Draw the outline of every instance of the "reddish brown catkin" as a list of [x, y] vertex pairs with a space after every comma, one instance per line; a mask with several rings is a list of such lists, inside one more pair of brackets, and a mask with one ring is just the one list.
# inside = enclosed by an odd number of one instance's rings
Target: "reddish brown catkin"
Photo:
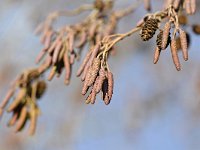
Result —
[[88, 62], [88, 61], [90, 58], [92, 51], [89, 51], [84, 59], [84, 60], [79, 69], [78, 68], [77, 77], [79, 77], [81, 75], [85, 67]]
[[71, 74], [71, 68], [69, 60], [68, 52], [66, 51], [64, 55], [64, 64], [66, 73], [65, 76], [65, 84], [68, 85], [69, 83], [70, 78]]
[[12, 89], [14, 88], [10, 89], [6, 95], [6, 97], [4, 99], [1, 103], [0, 108], [3, 108], [1, 109], [5, 108], [5, 107], [8, 103], [10, 99], [14, 94], [14, 89]]
[[196, 11], [196, 0], [191, 0], [191, 12], [193, 15]]
[[163, 35], [162, 40], [162, 49], [165, 49], [167, 45], [169, 37], [171, 27], [171, 23], [169, 22], [167, 22], [164, 27]]
[[37, 114], [36, 110], [32, 110], [32, 112], [30, 114], [30, 122], [29, 131], [29, 135], [34, 135], [36, 129], [37, 119]]
[[156, 46], [154, 54], [154, 58], [153, 62], [155, 65], [158, 61], [160, 56], [161, 50], [157, 47]]
[[99, 72], [99, 79], [98, 84], [95, 90], [96, 90], [96, 93], [99, 93], [101, 91], [103, 83], [106, 78], [105, 71], [102, 67]]
[[180, 39], [182, 51], [184, 60], [187, 61], [188, 59], [188, 46], [186, 34], [181, 28], [179, 31], [180, 35]]
[[91, 86], [94, 82], [96, 78], [99, 71], [101, 62], [99, 58], [95, 58], [91, 67], [92, 69], [90, 79], [88, 81], [87, 86]]
[[174, 8], [177, 9], [178, 9], [181, 3], [181, 0], [174, 0], [173, 5]]
[[85, 95], [87, 93], [88, 87], [88, 83], [90, 80], [92, 74], [91, 74], [93, 70], [93, 69], [94, 68], [90, 67], [87, 72], [83, 86], [82, 91], [82, 95]]
[[111, 72], [108, 72], [107, 77], [108, 75], [108, 94], [109, 100], [111, 100], [113, 93], [114, 80], [113, 75]]
[[8, 121], [7, 126], [10, 127], [15, 125], [19, 116], [19, 112], [18, 111], [14, 111], [10, 120]]
[[175, 66], [178, 72], [179, 71], [181, 70], [181, 67], [178, 56], [176, 44], [176, 40], [174, 39], [172, 39], [171, 42], [171, 52], [173, 61]]
[[14, 110], [20, 103], [22, 99], [23, 99], [26, 94], [27, 90], [24, 88], [20, 90], [16, 98], [15, 99], [8, 108], [8, 110], [6, 111], [10, 112]]
[[191, 5], [191, 0], [185, 0], [185, 5], [186, 13], [188, 14], [192, 14]]
[[27, 108], [24, 106], [22, 109], [17, 123], [16, 126], [15, 132], [16, 132], [20, 131], [23, 127], [23, 126], [25, 123], [28, 112], [27, 113]]

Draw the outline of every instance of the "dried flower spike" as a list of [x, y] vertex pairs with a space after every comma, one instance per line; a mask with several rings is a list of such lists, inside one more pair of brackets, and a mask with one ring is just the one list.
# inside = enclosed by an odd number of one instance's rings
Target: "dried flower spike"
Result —
[[176, 40], [174, 39], [172, 39], [170, 44], [171, 46], [171, 52], [173, 61], [175, 66], [177, 70], [178, 71], [182, 70], [181, 69], [180, 61], [179, 60], [177, 51]]
[[170, 34], [171, 24], [170, 22], [167, 22], [164, 27], [163, 33], [162, 44], [162, 49], [165, 49], [167, 46], [169, 39]]
[[181, 47], [183, 55], [184, 60], [187, 61], [188, 59], [188, 46], [186, 33], [181, 29], [179, 29], [180, 37]]

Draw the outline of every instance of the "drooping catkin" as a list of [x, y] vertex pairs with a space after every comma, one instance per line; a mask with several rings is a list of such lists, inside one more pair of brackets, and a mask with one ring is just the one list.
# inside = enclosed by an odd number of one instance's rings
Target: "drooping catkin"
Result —
[[196, 11], [196, 0], [190, 0], [191, 2], [190, 1], [191, 5], [191, 12], [193, 15]]
[[8, 127], [14, 126], [16, 123], [19, 117], [19, 111], [14, 111], [11, 118], [9, 120], [7, 124]]
[[105, 72], [105, 71], [102, 67], [99, 72], [99, 80], [97, 86], [95, 90], [96, 90], [96, 93], [99, 93], [102, 87], [104, 81], [106, 77]]
[[186, 13], [188, 14], [192, 14], [191, 5], [191, 0], [185, 0], [185, 5]]
[[91, 67], [92, 69], [90, 73], [91, 73], [90, 77], [87, 83], [87, 86], [91, 86], [94, 82], [96, 78], [99, 71], [101, 62], [99, 58], [95, 58], [93, 61], [93, 63]]
[[154, 54], [154, 58], [153, 62], [155, 65], [158, 61], [160, 56], [161, 50], [157, 47], [156, 46]]
[[181, 47], [183, 55], [184, 60], [187, 61], [188, 59], [188, 46], [186, 33], [181, 29], [179, 29], [180, 37]]
[[177, 9], [178, 9], [181, 3], [181, 0], [174, 0], [173, 5], [174, 8]]
[[141, 38], [143, 41], [147, 41], [153, 37], [155, 33], [158, 28], [158, 26], [159, 20], [154, 18], [151, 18], [147, 20], [144, 24], [144, 26], [143, 26], [140, 34]]
[[30, 112], [30, 122], [29, 131], [29, 135], [34, 135], [36, 129], [37, 121], [37, 116], [38, 118], [36, 110], [34, 110]]
[[180, 61], [179, 60], [177, 50], [176, 44], [176, 40], [174, 39], [172, 39], [170, 44], [171, 48], [171, 52], [173, 61], [175, 66], [178, 72], [179, 70], [180, 72], [181, 68]]
[[157, 46], [161, 51], [162, 48], [162, 42], [163, 34], [163, 30], [160, 30], [159, 34], [157, 36], [156, 42]]
[[107, 74], [108, 82], [108, 94], [109, 100], [111, 100], [113, 93], [114, 80], [113, 75], [109, 70]]
[[64, 65], [66, 73], [65, 74], [65, 84], [68, 85], [70, 81], [71, 71], [71, 67], [69, 57], [67, 51], [66, 51], [63, 57]]
[[82, 91], [82, 95], [85, 95], [87, 93], [88, 87], [88, 83], [90, 80], [93, 69], [94, 68], [90, 67], [87, 72], [83, 86]]
[[162, 49], [165, 49], [167, 45], [169, 38], [170, 34], [171, 24], [170, 22], [167, 22], [164, 27], [163, 33], [162, 44]]
[[77, 72], [77, 77], [79, 77], [82, 73], [86, 65], [87, 64], [92, 52], [93, 51], [89, 51], [83, 61], [83, 62], [79, 68]]
[[22, 109], [20, 113], [20, 115], [18, 121], [16, 125], [15, 132], [18, 132], [19, 131], [24, 127], [28, 113], [27, 109], [24, 105], [24, 107], [22, 107]]
[[26, 88], [22, 88], [22, 90], [21, 88], [17, 96], [14, 100], [10, 105], [11, 106], [9, 106], [7, 111], [10, 112], [14, 110], [20, 103], [23, 99], [26, 94], [27, 90]]

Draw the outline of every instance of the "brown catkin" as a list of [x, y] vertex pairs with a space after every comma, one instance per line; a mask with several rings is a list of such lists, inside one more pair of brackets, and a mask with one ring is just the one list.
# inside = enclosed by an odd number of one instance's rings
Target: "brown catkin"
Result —
[[28, 89], [24, 88], [20, 90], [17, 96], [8, 108], [8, 110], [6, 111], [10, 112], [14, 110], [20, 103], [22, 101], [26, 94], [27, 90]]
[[108, 72], [107, 74], [108, 78], [107, 76], [108, 80], [108, 94], [109, 100], [111, 100], [113, 93], [114, 80], [113, 75], [111, 72]]
[[155, 65], [158, 61], [160, 56], [161, 51], [157, 46], [154, 53], [154, 58], [153, 62]]
[[173, 61], [175, 66], [178, 72], [179, 71], [181, 70], [181, 67], [178, 56], [176, 44], [176, 40], [174, 39], [172, 39], [170, 45], [171, 43], [171, 52]]
[[158, 28], [158, 26], [159, 20], [154, 18], [151, 18], [147, 20], [144, 24], [144, 26], [143, 26], [140, 34], [141, 38], [143, 41], [147, 41], [153, 37], [155, 33]]
[[180, 7], [181, 1], [182, 0], [174, 0], [173, 5], [174, 8], [177, 9]]
[[161, 51], [162, 48], [162, 40], [163, 34], [163, 30], [160, 30], [160, 32], [157, 36], [156, 42], [157, 46]]
[[17, 123], [16, 126], [15, 132], [17, 132], [21, 130], [23, 128], [26, 121], [27, 116], [28, 112], [27, 114], [27, 108], [24, 106], [22, 109]]
[[171, 24], [170, 22], [167, 22], [164, 27], [163, 33], [162, 44], [162, 49], [165, 49], [167, 45], [169, 38], [170, 34]]
[[101, 62], [99, 58], [95, 58], [93, 61], [92, 66], [89, 68], [92, 68], [90, 73], [90, 77], [87, 83], [87, 86], [91, 86], [94, 82], [96, 78], [99, 71]]
[[186, 13], [188, 14], [192, 14], [191, 5], [191, 0], [185, 0], [185, 5]]
[[109, 105], [110, 103], [110, 99], [108, 95], [108, 94], [107, 92], [104, 98], [104, 101], [105, 105]]
[[82, 91], [82, 95], [85, 95], [87, 93], [88, 87], [88, 82], [90, 81], [92, 70], [94, 68], [90, 67], [87, 72], [83, 86]]
[[29, 131], [29, 135], [34, 135], [36, 129], [37, 123], [37, 119], [38, 115], [36, 110], [32, 110], [30, 113], [30, 122]]
[[186, 33], [181, 29], [179, 29], [180, 37], [181, 46], [184, 60], [187, 61], [188, 59], [188, 46]]
[[15, 125], [19, 116], [19, 112], [18, 111], [14, 111], [10, 120], [8, 121], [7, 126], [10, 127]]
[[86, 65], [87, 64], [92, 52], [93, 51], [89, 51], [83, 61], [83, 62], [79, 68], [77, 72], [77, 77], [79, 77], [82, 73]]
[[191, 2], [190, 1], [191, 5], [191, 12], [193, 15], [196, 11], [196, 0], [190, 0]]
[[102, 87], [103, 83], [106, 78], [105, 71], [102, 67], [99, 72], [99, 79], [98, 84], [95, 90], [96, 90], [96, 93], [99, 93]]

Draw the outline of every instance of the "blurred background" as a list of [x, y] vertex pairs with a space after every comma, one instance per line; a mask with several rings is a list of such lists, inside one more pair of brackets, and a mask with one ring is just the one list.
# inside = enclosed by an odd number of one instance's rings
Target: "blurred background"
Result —
[[[81, 89], [81, 81], [74, 76], [70, 86], [66, 87], [63, 83], [63, 78], [53, 80], [49, 85], [47, 92], [39, 103], [42, 113], [39, 118], [36, 135], [30, 138], [24, 130], [24, 132], [15, 134], [13, 129], [5, 126], [10, 116], [7, 114], [2, 118], [0, 126], [0, 150], [42, 150], [46, 149], [51, 150], [88, 150], [92, 149], [99, 150], [109, 150], [113, 149], [122, 150], [200, 150], [200, 58], [199, 47], [200, 37], [192, 33], [191, 28], [187, 27], [184, 29], [189, 32], [191, 37], [191, 43], [189, 51], [190, 57], [188, 62], [182, 62], [182, 71], [177, 72], [173, 64], [169, 49], [161, 54], [160, 62], [155, 66], [152, 61], [155, 43], [155, 38], [145, 43], [141, 41], [138, 33], [128, 38], [117, 45], [117, 55], [110, 58], [109, 62], [115, 78], [114, 96], [109, 106], [105, 106], [99, 97], [95, 105], [85, 105], [84, 100], [80, 93]], [[15, 78], [15, 76], [27, 68], [35, 66], [34, 60], [42, 47], [37, 36], [33, 34], [35, 27], [51, 12], [57, 10], [73, 9], [85, 3], [92, 3], [92, 0], [86, 0], [82, 1], [76, 0], [39, 0], [35, 1], [31, 0], [1, 0], [0, 13], [0, 97], [3, 98], [9, 87], [9, 83]], [[134, 27], [138, 20], [147, 13], [141, 5], [136, 12], [122, 19], [118, 26], [118, 32], [125, 32]], [[68, 24], [77, 22], [88, 14], [85, 13], [77, 17], [61, 18], [59, 22]], [[125, 8], [130, 5], [133, 4], [134, 0], [116, 0], [115, 9]], [[189, 17], [189, 24], [199, 23], [200, 12], [198, 7], [196, 15]], [[155, 0], [153, 3], [153, 11], [157, 11], [162, 7], [163, 1]], [[74, 70], [76, 70], [80, 62], [76, 66]]]

